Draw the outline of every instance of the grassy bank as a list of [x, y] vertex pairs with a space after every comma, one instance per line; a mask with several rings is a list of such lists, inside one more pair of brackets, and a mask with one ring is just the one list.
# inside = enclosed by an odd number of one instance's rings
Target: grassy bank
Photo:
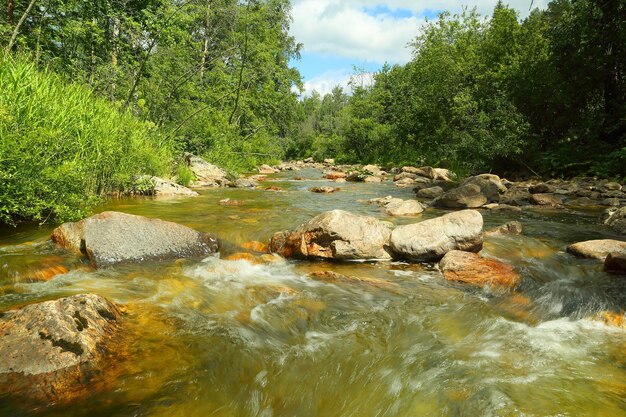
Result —
[[24, 57], [10, 57], [0, 60], [0, 177], [0, 222], [9, 223], [24, 219], [51, 220], [65, 220], [79, 217], [107, 191], [122, 188], [137, 174], [150, 174], [161, 175], [168, 172], [171, 158], [171, 146], [152, 125], [141, 121], [107, 101], [95, 96], [87, 86], [71, 82], [49, 71], [38, 69]]

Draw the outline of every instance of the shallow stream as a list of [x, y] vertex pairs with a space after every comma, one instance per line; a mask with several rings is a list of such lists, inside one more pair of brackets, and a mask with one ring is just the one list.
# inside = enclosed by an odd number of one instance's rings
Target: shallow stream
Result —
[[[618, 237], [597, 223], [598, 211], [543, 210], [505, 213], [483, 212], [486, 229], [516, 219], [524, 226], [523, 236], [486, 237], [483, 254], [514, 264], [523, 277], [522, 285], [514, 293], [445, 282], [435, 265], [413, 265], [394, 262], [372, 263], [332, 263], [283, 261], [261, 264], [211, 257], [201, 260], [182, 260], [93, 270], [86, 262], [52, 245], [48, 240], [53, 226], [28, 225], [0, 231], [0, 311], [35, 302], [80, 293], [97, 293], [125, 305], [129, 345], [124, 369], [112, 388], [71, 406], [39, 409], [0, 399], [0, 416], [261, 416], [265, 417], [472, 416], [626, 416], [626, 331], [591, 318], [606, 310], [620, 311], [626, 308], [626, 279], [602, 273], [601, 262], [576, 258], [563, 251], [568, 244], [582, 240]], [[360, 203], [356, 200], [392, 195], [406, 199], [415, 197], [411, 189], [395, 188], [391, 182], [376, 184], [340, 183], [341, 191], [327, 195], [308, 192], [311, 186], [338, 185], [321, 179], [321, 171], [307, 170], [276, 175], [262, 185], [282, 187], [282, 192], [253, 189], [205, 189], [198, 198], [170, 199], [135, 198], [112, 201], [98, 208], [162, 218], [215, 234], [223, 241], [222, 258], [240, 250], [239, 245], [249, 241], [267, 242], [274, 232], [292, 228], [324, 210], [344, 209], [403, 224], [441, 215], [444, 211], [429, 209], [417, 218], [389, 218], [378, 206]], [[311, 279], [308, 273], [327, 270], [364, 279], [360, 282], [324, 282]], [[219, 205], [224, 198], [240, 201], [241, 205]]]

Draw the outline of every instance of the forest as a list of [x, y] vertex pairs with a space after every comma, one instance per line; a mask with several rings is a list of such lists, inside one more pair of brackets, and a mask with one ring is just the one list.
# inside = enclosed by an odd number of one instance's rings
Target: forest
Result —
[[302, 47], [289, 33], [292, 9], [288, 0], [99, 0], [91, 2], [76, 0], [8, 0], [0, 19], [1, 58], [0, 73], [0, 222], [11, 224], [23, 219], [76, 219], [104, 194], [131, 189], [139, 174], [174, 176], [184, 183], [189, 174], [179, 162], [184, 152], [196, 153], [232, 172], [243, 172], [261, 164], [306, 157], [335, 158], [338, 162], [400, 166], [404, 164], [443, 166], [462, 174], [489, 172], [517, 176], [624, 178], [626, 167], [626, 0], [557, 0], [521, 19], [515, 10], [499, 2], [489, 17], [468, 8], [460, 15], [444, 12], [415, 31], [413, 42], [396, 48], [411, 48], [413, 58], [404, 65], [386, 65], [373, 75], [355, 72], [349, 92], [337, 86], [331, 94], [302, 96], [302, 77], [294, 66]]

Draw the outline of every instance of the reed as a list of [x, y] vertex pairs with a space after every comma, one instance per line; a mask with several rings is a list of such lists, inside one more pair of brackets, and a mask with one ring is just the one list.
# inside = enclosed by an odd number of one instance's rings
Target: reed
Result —
[[28, 219], [45, 220], [67, 220], [82, 216], [104, 194], [122, 188], [138, 174], [161, 175], [168, 172], [171, 160], [171, 145], [152, 123], [142, 122], [120, 107], [94, 95], [87, 86], [72, 82], [48, 70], [39, 70], [25, 57], [0, 58], [0, 223], [14, 224], [18, 220]]

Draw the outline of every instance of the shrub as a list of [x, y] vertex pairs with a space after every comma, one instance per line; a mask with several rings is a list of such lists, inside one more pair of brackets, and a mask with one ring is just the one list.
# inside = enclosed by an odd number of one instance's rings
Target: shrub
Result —
[[68, 81], [49, 71], [40, 71], [24, 57], [9, 57], [0, 60], [0, 183], [0, 222], [12, 224], [22, 219], [65, 220], [80, 217], [105, 193], [113, 190], [140, 174], [158, 175], [166, 172], [170, 159], [170, 147], [151, 124], [139, 121], [130, 114], [115, 107], [105, 100], [95, 97], [88, 87]]

